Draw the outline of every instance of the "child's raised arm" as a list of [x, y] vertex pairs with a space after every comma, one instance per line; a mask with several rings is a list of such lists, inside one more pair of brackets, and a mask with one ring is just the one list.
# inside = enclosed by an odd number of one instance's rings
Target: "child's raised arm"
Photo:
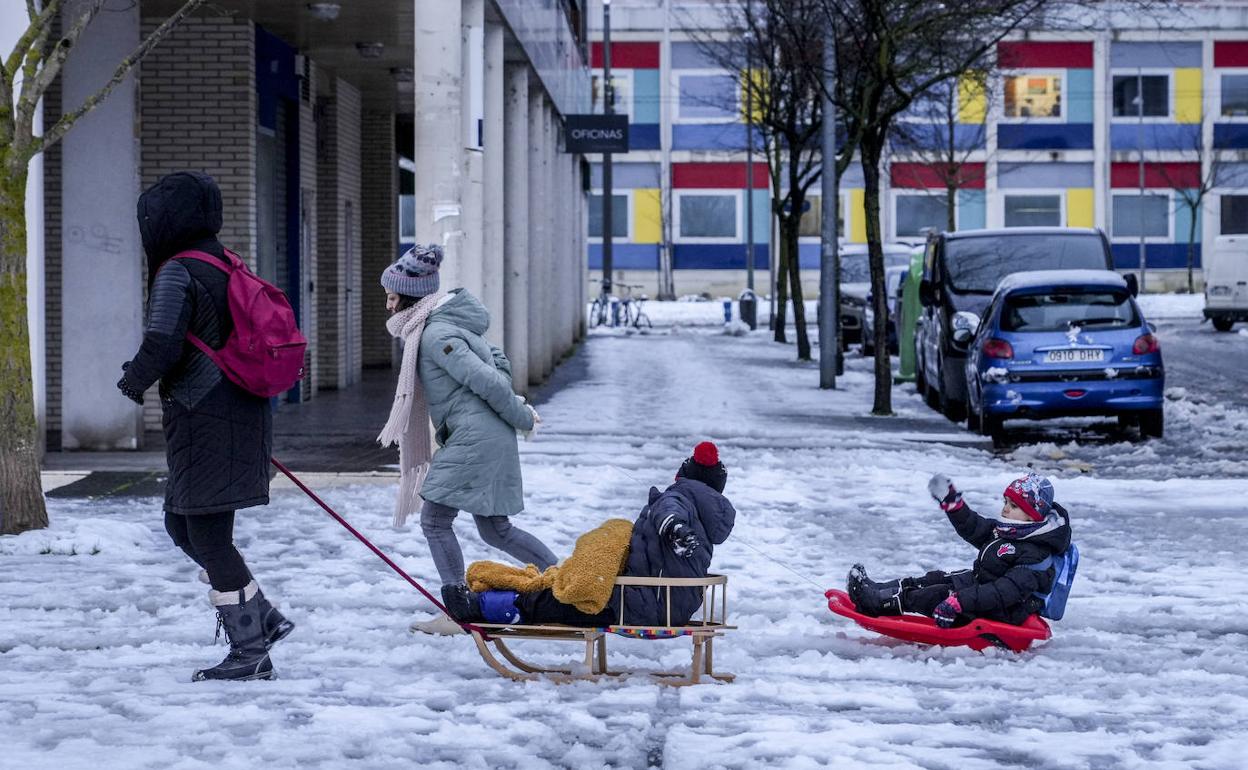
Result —
[[959, 536], [976, 548], [980, 548], [994, 537], [994, 526], [991, 521], [979, 515], [964, 502], [961, 492], [957, 490], [951, 480], [943, 474], [937, 474], [928, 481], [928, 491], [946, 513]]

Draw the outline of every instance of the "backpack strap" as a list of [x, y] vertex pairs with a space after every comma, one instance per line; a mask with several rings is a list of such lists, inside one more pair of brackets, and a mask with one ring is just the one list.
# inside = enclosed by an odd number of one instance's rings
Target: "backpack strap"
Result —
[[220, 258], [206, 252], [195, 250], [186, 250], [175, 255], [170, 259], [190, 259], [212, 265], [228, 274], [242, 266], [241, 258], [226, 248], [225, 255], [229, 265], [223, 264]]

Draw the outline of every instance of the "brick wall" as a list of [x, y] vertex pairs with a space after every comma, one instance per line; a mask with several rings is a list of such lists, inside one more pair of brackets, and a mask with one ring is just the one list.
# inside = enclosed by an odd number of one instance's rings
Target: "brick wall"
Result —
[[305, 82], [302, 87], [299, 111], [300, 142], [301, 236], [304, 240], [300, 252], [301, 257], [302, 329], [309, 343], [305, 358], [305, 381], [301, 394], [304, 401], [313, 398], [318, 387], [319, 377], [318, 367], [314, 365], [319, 347], [319, 336], [317, 328], [318, 308], [312, 288], [316, 286], [319, 279], [317, 274], [318, 222], [317, 202], [318, 188], [316, 112], [314, 108], [317, 79], [322, 76], [316, 65], [308, 61]]
[[[45, 430], [47, 450], [55, 451], [61, 448], [62, 406], [62, 230], [62, 145], [57, 143], [43, 153], [44, 157], [45, 271], [45, 297], [46, 417]], [[43, 105], [45, 127], [53, 125], [60, 116], [62, 110], [61, 87], [59, 77], [44, 94]], [[59, 21], [51, 39], [56, 40], [59, 33]]]
[[[189, 169], [204, 171], [215, 178], [223, 194], [224, 224], [219, 239], [254, 267], [257, 247], [256, 218], [256, 117], [254, 27], [250, 22], [215, 16], [186, 19], [147, 57], [139, 70], [142, 162], [142, 184], [145, 189], [167, 173]], [[159, 400], [152, 394], [146, 401], [144, 417], [146, 430], [160, 430]], [[163, 18], [144, 18], [142, 35], [149, 35]]]
[[360, 340], [361, 262], [360, 193], [361, 103], [359, 91], [341, 79], [318, 83], [321, 93], [318, 98], [317, 175], [318, 229], [316, 302], [318, 306], [318, 387], [323, 389], [344, 388], [356, 381], [362, 359]]
[[397, 218], [398, 178], [394, 114], [388, 111], [369, 110], [364, 113], [362, 123], [363, 147], [363, 177], [367, 181], [362, 193], [362, 240], [363, 246], [361, 303], [362, 311], [363, 367], [387, 368], [391, 366], [392, 339], [385, 328], [386, 314], [379, 282], [380, 273], [394, 260], [397, 250]]

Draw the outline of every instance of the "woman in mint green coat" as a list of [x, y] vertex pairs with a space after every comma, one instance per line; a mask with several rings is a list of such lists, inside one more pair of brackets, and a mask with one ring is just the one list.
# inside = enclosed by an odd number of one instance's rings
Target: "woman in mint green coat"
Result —
[[[543, 570], [557, 562], [556, 557], [538, 538], [510, 524], [509, 516], [524, 510], [523, 487], [516, 432], [530, 433], [541, 418], [512, 388], [510, 365], [504, 353], [483, 338], [490, 322], [487, 309], [465, 289], [439, 293], [440, 246], [415, 246], [383, 273], [381, 283], [387, 289], [388, 331], [405, 342], [394, 409], [380, 437], [382, 444], [399, 443], [402, 474], [396, 519], [400, 521], [419, 506], [422, 526], [443, 584], [443, 593], [466, 589], [463, 555], [452, 527], [459, 510], [472, 514], [483, 541]], [[430, 455], [430, 422], [438, 448]]]

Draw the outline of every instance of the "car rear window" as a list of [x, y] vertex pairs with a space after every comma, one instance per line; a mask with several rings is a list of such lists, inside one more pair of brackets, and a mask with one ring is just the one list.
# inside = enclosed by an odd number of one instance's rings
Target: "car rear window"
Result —
[[1105, 269], [1109, 267], [1102, 238], [1095, 233], [1049, 234], [1027, 234], [1021, 233], [949, 239], [945, 244], [945, 262], [952, 288], [955, 292], [991, 294], [1004, 276], [1020, 271], [1072, 269]]
[[1138, 313], [1128, 294], [1122, 292], [1102, 291], [1063, 291], [1015, 295], [1007, 298], [1001, 314], [1001, 328], [1006, 331], [1029, 332], [1066, 331], [1072, 327], [1105, 329], [1134, 327], [1140, 324]]

